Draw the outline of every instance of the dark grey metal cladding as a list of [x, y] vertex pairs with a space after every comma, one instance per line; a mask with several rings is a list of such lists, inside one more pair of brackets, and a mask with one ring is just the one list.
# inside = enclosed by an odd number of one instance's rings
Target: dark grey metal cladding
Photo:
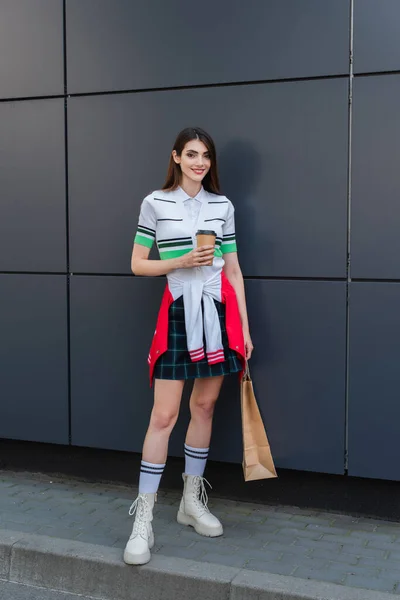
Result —
[[73, 271], [118, 273], [129, 272], [129, 257], [142, 197], [163, 184], [169, 153], [177, 133], [185, 124], [198, 123], [199, 114], [204, 115], [200, 124], [215, 137], [218, 149], [223, 188], [236, 205], [238, 239], [242, 265], [247, 276], [345, 277], [346, 272], [347, 190], [347, 79], [171, 91], [69, 99], [69, 175], [71, 238], [71, 263]]
[[224, 189], [235, 205], [241, 263], [246, 276], [344, 277], [346, 270], [347, 188], [347, 140], [348, 136], [347, 113], [347, 79], [273, 84], [223, 91], [211, 115], [207, 120], [219, 143], [221, 172]]
[[356, 73], [365, 73], [400, 70], [400, 38], [399, 33], [400, 11], [400, 3], [396, 0], [355, 0], [354, 5], [354, 69]]
[[60, 95], [64, 93], [63, 54], [63, 0], [2, 0], [0, 7], [0, 98], [14, 98], [53, 95]]
[[0, 103], [1, 200], [0, 205], [0, 271], [66, 271], [66, 230], [65, 175], [64, 111], [62, 99]]
[[156, 318], [165, 282], [163, 278], [72, 276], [71, 281], [71, 343], [72, 443], [76, 445], [140, 452], [151, 410], [153, 393], [149, 385], [147, 358], [156, 323]]
[[0, 371], [1, 391], [0, 414], [0, 438], [8, 438], [42, 442], [68, 444], [68, 376], [67, 353], [67, 290], [66, 277], [59, 275], [32, 275], [0, 274], [0, 296], [1, 300], [0, 323]]
[[398, 160], [400, 149], [400, 122], [398, 117], [400, 89], [400, 75], [388, 75], [356, 79], [354, 85], [352, 184], [351, 274], [353, 278], [394, 279], [400, 278], [400, 244], [399, 229], [400, 209], [398, 200], [400, 193], [400, 174]]
[[203, 0], [200, 10], [193, 11], [193, 6], [181, 0], [169, 0], [167, 10], [165, 0], [100, 0], [67, 0], [67, 25], [68, 93], [76, 93], [112, 90], [156, 88], [217, 83], [319, 76], [349, 73], [349, 0], [336, 0], [328, 3], [317, 0], [280, 0], [266, 0], [244, 4], [241, 0]]
[[[209, 456], [211, 460], [237, 463], [241, 463], [243, 458], [242, 427], [240, 408], [240, 391], [239, 378], [238, 374], [232, 374], [225, 378], [220, 397], [217, 403], [213, 423], [213, 431]], [[265, 409], [262, 414], [265, 418]], [[269, 424], [265, 422], [266, 427]]]
[[400, 443], [399, 431], [400, 411], [399, 395], [400, 381], [399, 359], [400, 351], [399, 333], [400, 329], [400, 283], [376, 283], [356, 282], [351, 284], [350, 293], [350, 377], [349, 400], [349, 475], [394, 480], [400, 480], [400, 465], [399, 461]]
[[[344, 472], [345, 375], [346, 323], [346, 286], [344, 282], [291, 281], [272, 281], [246, 280], [246, 288], [251, 328], [255, 350], [251, 365], [255, 392], [266, 426], [274, 458], [278, 467], [340, 474]], [[236, 425], [235, 438], [239, 435]]]

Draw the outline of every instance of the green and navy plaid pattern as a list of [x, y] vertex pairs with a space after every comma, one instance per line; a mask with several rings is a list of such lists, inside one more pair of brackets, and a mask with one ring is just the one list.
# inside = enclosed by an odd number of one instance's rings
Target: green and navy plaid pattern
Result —
[[242, 367], [239, 359], [237, 353], [229, 348], [225, 322], [225, 304], [215, 301], [220, 321], [222, 340], [225, 356], [225, 361], [220, 363], [209, 365], [206, 358], [197, 362], [192, 362], [187, 347], [187, 343], [185, 323], [183, 297], [181, 297], [172, 303], [169, 309], [169, 317], [168, 350], [157, 360], [153, 376], [157, 379], [183, 380], [225, 375], [241, 371]]

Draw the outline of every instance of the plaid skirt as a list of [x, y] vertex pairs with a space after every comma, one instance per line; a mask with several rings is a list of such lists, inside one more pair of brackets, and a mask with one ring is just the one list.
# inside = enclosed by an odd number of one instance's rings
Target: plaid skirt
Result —
[[222, 341], [226, 361], [215, 364], [209, 365], [206, 357], [198, 362], [192, 362], [188, 351], [187, 344], [183, 298], [182, 296], [170, 305], [168, 319], [168, 349], [157, 361], [155, 365], [154, 376], [157, 379], [182, 380], [217, 376], [240, 372], [243, 368], [236, 352], [229, 348], [225, 322], [225, 304], [214, 300], [218, 313], [221, 327]]

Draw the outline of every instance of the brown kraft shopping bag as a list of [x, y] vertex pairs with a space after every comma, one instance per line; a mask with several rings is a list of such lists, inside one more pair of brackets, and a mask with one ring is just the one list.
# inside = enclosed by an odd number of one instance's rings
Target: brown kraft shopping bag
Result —
[[241, 405], [243, 440], [243, 469], [245, 481], [273, 478], [277, 476], [269, 444], [254, 392], [253, 385], [248, 366], [247, 367], [241, 382]]

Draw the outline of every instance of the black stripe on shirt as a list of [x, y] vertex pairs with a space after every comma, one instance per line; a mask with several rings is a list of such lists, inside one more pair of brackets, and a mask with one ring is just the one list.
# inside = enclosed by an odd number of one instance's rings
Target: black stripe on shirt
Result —
[[154, 234], [155, 234], [155, 230], [152, 229], [146, 226], [144, 226], [139, 223], [138, 226], [138, 228], [140, 228], [144, 230], [146, 230], [151, 233]]
[[176, 205], [176, 201], [169, 200], [158, 198], [152, 198], [156, 201], [159, 201], [169, 203], [175, 203]]
[[178, 238], [173, 238], [158, 240], [158, 243], [170, 242], [187, 241], [192, 242], [192, 238], [190, 237], [180, 237]]

